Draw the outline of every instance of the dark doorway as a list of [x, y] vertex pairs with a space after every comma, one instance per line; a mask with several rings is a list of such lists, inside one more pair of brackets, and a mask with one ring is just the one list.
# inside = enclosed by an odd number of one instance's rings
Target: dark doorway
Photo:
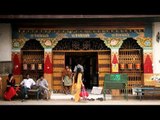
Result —
[[77, 61], [80, 61], [80, 63], [84, 68], [84, 82], [85, 86], [87, 89], [91, 89], [94, 86], [98, 86], [98, 73], [97, 75], [98, 71], [97, 66], [98, 65], [97, 60], [98, 62], [97, 58], [98, 60], [97, 56], [97, 52], [66, 52], [65, 55], [65, 65], [69, 65], [71, 68], [73, 72], [75, 66], [77, 63]]

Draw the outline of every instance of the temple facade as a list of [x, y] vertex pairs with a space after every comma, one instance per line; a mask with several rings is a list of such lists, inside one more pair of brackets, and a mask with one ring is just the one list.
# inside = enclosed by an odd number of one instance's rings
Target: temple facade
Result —
[[[128, 89], [131, 94], [133, 86], [142, 85], [152, 85], [152, 82], [148, 83], [153, 75], [158, 75], [160, 72], [160, 56], [159, 52], [160, 44], [160, 23], [152, 17], [149, 18], [145, 17], [117, 18], [96, 18], [54, 18], [50, 19], [40, 18], [32, 19], [34, 18], [21, 19], [1, 18], [0, 26], [0, 55], [1, 53], [0, 64], [2, 65], [1, 74], [5, 74], [12, 71], [16, 78], [18, 84], [28, 72], [35, 81], [42, 73], [48, 81], [50, 89], [57, 90], [62, 90], [61, 73], [65, 66], [70, 65], [72, 71], [79, 60], [84, 68], [84, 76], [85, 86], [90, 89], [94, 86], [103, 86], [105, 73], [128, 73]], [[7, 70], [5, 66], [7, 66]]]

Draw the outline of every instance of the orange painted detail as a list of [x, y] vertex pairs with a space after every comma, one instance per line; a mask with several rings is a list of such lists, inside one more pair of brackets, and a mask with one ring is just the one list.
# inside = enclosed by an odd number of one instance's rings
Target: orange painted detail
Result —
[[133, 64], [131, 63], [128, 64], [128, 69], [133, 69]]
[[136, 63], [135, 66], [137, 70], [140, 69], [140, 63]]
[[125, 69], [125, 65], [126, 64], [122, 63], [121, 62], [120, 67], [121, 70]]

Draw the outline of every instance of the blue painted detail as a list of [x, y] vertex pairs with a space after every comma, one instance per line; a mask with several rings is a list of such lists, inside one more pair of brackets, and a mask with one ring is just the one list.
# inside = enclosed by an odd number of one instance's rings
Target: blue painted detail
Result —
[[90, 33], [92, 34], [86, 33], [71, 33], [73, 34], [68, 33], [70, 34], [66, 34], [64, 35], [68, 38], [96, 38], [96, 34]]
[[116, 32], [111, 32], [113, 33], [105, 33], [104, 35], [105, 37], [109, 37], [122, 38], [126, 38], [133, 37], [133, 38], [138, 36], [139, 35], [135, 32], [124, 32], [120, 33]]
[[143, 43], [145, 43], [146, 47], [150, 47], [151, 45], [151, 41], [147, 40]]
[[[44, 38], [54, 38], [58, 35], [55, 33], [25, 33], [23, 34], [26, 39], [31, 39]], [[17, 31], [13, 31], [13, 34], [12, 35], [14, 39], [21, 37], [20, 36], [20, 35]]]
[[145, 32], [144, 30], [145, 34], [145, 37], [152, 37], [152, 24], [146, 24], [145, 27]]
[[20, 38], [19, 37], [19, 33], [18, 33], [14, 31], [13, 30], [12, 37], [14, 39]]
[[39, 33], [33, 34], [27, 33], [23, 35], [25, 36], [23, 37], [30, 39], [43, 38], [55, 38], [57, 35], [54, 33], [48, 33], [44, 34], [46, 33], [41, 34], [43, 33]]

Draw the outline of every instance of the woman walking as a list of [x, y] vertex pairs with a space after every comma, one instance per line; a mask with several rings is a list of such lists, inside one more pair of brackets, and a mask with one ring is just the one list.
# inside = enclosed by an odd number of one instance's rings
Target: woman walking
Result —
[[84, 85], [82, 81], [83, 77], [82, 79], [82, 73], [81, 68], [77, 68], [77, 71], [74, 77], [72, 89], [72, 93], [74, 94], [74, 100], [75, 102], [79, 102], [80, 101], [80, 97], [81, 87], [85, 86]]

